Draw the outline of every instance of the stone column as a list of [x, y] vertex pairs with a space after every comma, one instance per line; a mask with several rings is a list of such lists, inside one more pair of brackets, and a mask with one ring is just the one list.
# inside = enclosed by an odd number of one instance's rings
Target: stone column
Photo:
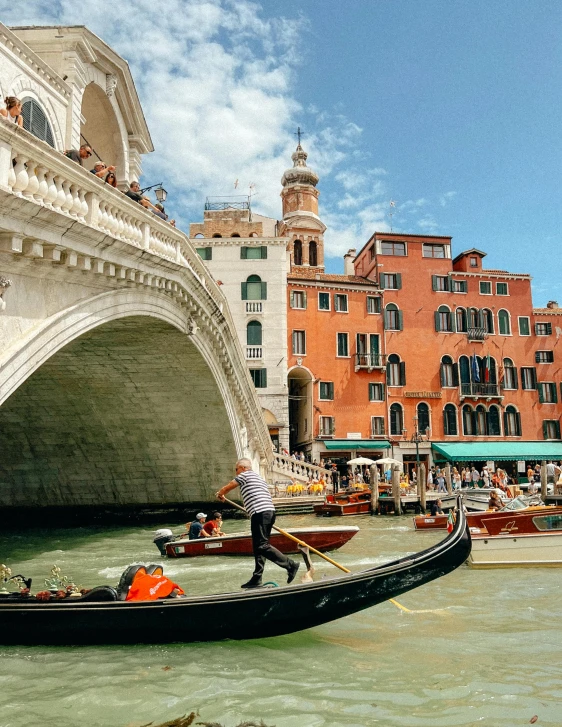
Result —
[[392, 465], [392, 496], [394, 501], [395, 515], [401, 515], [400, 483], [400, 469], [399, 465]]
[[420, 507], [423, 514], [426, 510], [426, 471], [425, 464], [421, 463], [419, 468], [418, 475], [418, 483], [417, 481], [418, 494], [420, 502]]
[[447, 490], [449, 494], [452, 494], [452, 485], [451, 468], [450, 464], [447, 464], [445, 468], [445, 478], [446, 482]]
[[540, 473], [541, 477], [541, 498], [545, 503], [547, 495], [547, 476], [546, 461], [542, 459]]

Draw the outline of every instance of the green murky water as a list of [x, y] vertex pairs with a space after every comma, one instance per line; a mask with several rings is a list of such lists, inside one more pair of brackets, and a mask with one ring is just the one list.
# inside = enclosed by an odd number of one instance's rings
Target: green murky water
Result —
[[[509, 727], [528, 724], [536, 714], [536, 725], [562, 725], [562, 571], [555, 569], [526, 569], [475, 571], [462, 567], [447, 577], [404, 595], [398, 600], [409, 609], [444, 609], [438, 613], [404, 613], [389, 603], [321, 627], [284, 637], [247, 642], [184, 645], [120, 647], [0, 647], [0, 727], [78, 727], [137, 727], [152, 721], [157, 724], [199, 709], [202, 721], [234, 726], [246, 720], [284, 727], [366, 726], [442, 727], [478, 725]], [[150, 527], [109, 529], [35, 530], [0, 537], [0, 560], [40, 583], [55, 563], [82, 585], [115, 584], [129, 562], [159, 562]], [[334, 557], [354, 571], [421, 549], [443, 537], [438, 533], [414, 533], [410, 517], [362, 518], [345, 520], [361, 527], [361, 532]], [[189, 593], [203, 593], [235, 589], [251, 574], [252, 559], [216, 557], [168, 561], [166, 571]], [[307, 516], [280, 517], [280, 526], [324, 525], [336, 523]], [[225, 523], [231, 532], [246, 528], [243, 520]], [[281, 571], [268, 564], [265, 576], [277, 579]], [[317, 578], [332, 567], [318, 563]]]

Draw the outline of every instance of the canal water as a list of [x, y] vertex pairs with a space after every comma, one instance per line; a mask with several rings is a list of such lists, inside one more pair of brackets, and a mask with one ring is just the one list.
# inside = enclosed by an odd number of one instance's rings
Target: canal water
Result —
[[[513, 727], [534, 722], [538, 725], [562, 725], [562, 608], [561, 571], [554, 569], [522, 569], [475, 571], [464, 566], [448, 576], [401, 596], [398, 601], [414, 613], [405, 613], [390, 602], [321, 627], [288, 636], [242, 642], [110, 647], [0, 647], [0, 727], [137, 727], [152, 722], [156, 725], [199, 710], [199, 721], [232, 727], [246, 721], [279, 727], [362, 727], [369, 725], [412, 727], [468, 726]], [[160, 562], [151, 527], [31, 531], [0, 536], [0, 561], [32, 578], [38, 588], [54, 563], [81, 585], [116, 584], [122, 571], [132, 562]], [[443, 537], [443, 532], [414, 533], [411, 517], [347, 517], [344, 522], [361, 526], [358, 535], [333, 557], [354, 571], [423, 549]], [[166, 562], [165, 571], [189, 593], [208, 593], [235, 589], [251, 575], [252, 561], [246, 558], [209, 557]], [[340, 524], [342, 520], [317, 520], [312, 516], [280, 517], [281, 527]], [[246, 528], [245, 521], [227, 521], [224, 528], [232, 533]], [[268, 563], [265, 576], [274, 580], [283, 573]], [[332, 568], [321, 560], [317, 565], [317, 579]], [[177, 532], [183, 529], [174, 523], [167, 525]]]

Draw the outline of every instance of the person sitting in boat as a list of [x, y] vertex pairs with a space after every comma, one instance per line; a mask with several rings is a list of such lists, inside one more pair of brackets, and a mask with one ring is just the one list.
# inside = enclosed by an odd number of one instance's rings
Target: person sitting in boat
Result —
[[210, 537], [210, 534], [204, 530], [204, 524], [207, 517], [206, 513], [198, 513], [195, 520], [189, 525], [189, 530], [188, 534], [189, 540], [197, 539], [201, 537]]
[[500, 496], [500, 491], [496, 489], [491, 492], [489, 501], [488, 502], [488, 509], [494, 510], [498, 510], [503, 508], [503, 502]]
[[215, 512], [212, 520], [208, 520], [203, 527], [203, 531], [207, 533], [208, 536], [215, 537], [223, 536], [226, 534], [222, 530], [222, 516], [220, 512]]
[[431, 516], [435, 516], [440, 514], [444, 514], [444, 512], [442, 508], [442, 502], [440, 499], [436, 499], [431, 505]]

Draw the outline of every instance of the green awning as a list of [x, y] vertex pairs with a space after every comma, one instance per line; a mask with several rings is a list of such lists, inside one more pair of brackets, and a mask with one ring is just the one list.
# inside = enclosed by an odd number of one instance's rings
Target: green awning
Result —
[[346, 450], [378, 451], [390, 448], [390, 443], [385, 440], [359, 440], [346, 439], [342, 440], [324, 440], [323, 443], [327, 450]]
[[541, 441], [529, 442], [519, 442], [500, 441], [498, 442], [480, 442], [432, 443], [432, 450], [446, 460], [451, 462], [472, 461], [504, 461], [509, 460], [513, 461], [536, 460], [562, 460], [562, 442]]

